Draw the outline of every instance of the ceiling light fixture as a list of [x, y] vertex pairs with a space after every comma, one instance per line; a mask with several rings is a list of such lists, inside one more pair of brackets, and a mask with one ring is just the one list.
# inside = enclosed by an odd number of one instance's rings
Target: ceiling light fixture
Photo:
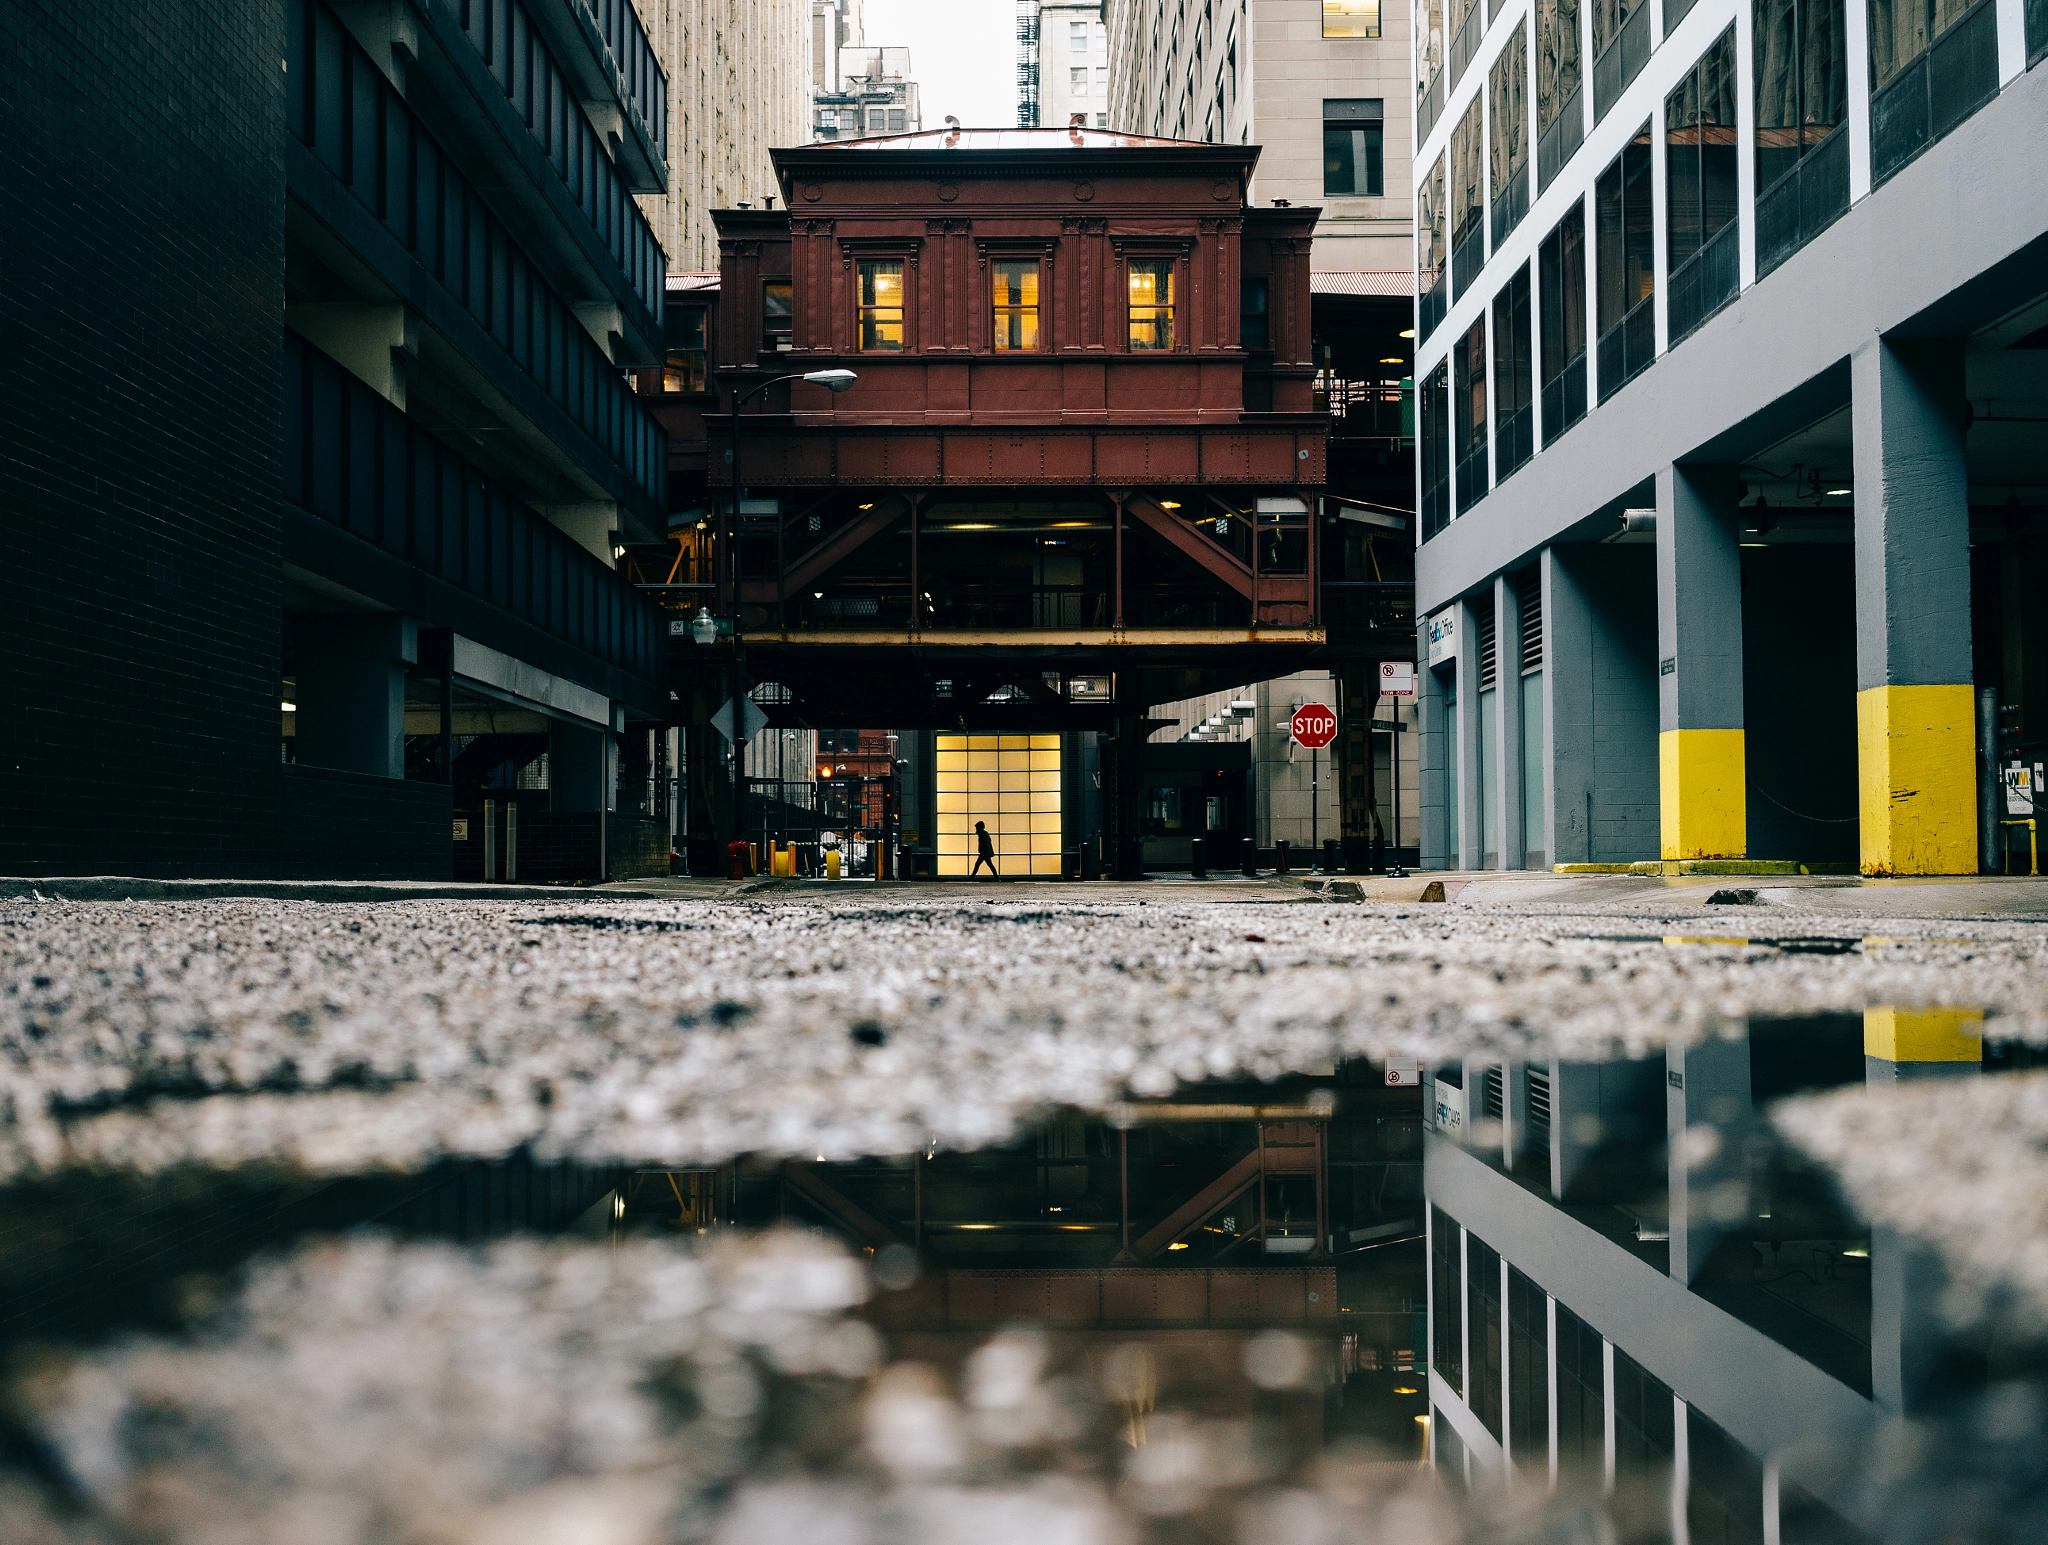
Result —
[[1390, 357], [1383, 357], [1379, 362], [1383, 364], [1402, 364], [1406, 363], [1405, 357], [1395, 356]]
[[1190, 1247], [1188, 1243], [1183, 1241], [1176, 1241], [1168, 1245], [1167, 1250], [1172, 1251], [1184, 1250]]
[[1852, 494], [1852, 489], [1845, 487], [1843, 488], [1835, 488], [1824, 490], [1825, 496], [1847, 496]]
[[1414, 329], [1406, 329], [1399, 332], [1397, 336], [1403, 339], [1412, 340], [1415, 335]]
[[292, 713], [297, 711], [297, 706], [295, 702], [287, 700], [283, 700], [280, 705], [283, 712]]

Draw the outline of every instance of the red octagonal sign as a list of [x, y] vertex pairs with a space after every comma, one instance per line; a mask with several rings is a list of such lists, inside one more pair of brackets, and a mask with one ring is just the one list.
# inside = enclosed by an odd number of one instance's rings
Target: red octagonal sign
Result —
[[1329, 746], [1337, 736], [1337, 722], [1331, 710], [1320, 703], [1308, 703], [1294, 711], [1290, 726], [1293, 737], [1297, 743], [1305, 748], [1315, 750]]

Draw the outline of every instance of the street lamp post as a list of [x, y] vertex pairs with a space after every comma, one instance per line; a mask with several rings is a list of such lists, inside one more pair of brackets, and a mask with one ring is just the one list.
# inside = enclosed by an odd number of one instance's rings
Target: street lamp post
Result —
[[744, 751], [746, 739], [744, 709], [741, 703], [744, 675], [741, 581], [738, 540], [743, 489], [740, 452], [742, 406], [773, 385], [800, 380], [818, 384], [836, 394], [847, 390], [858, 380], [855, 371], [841, 368], [779, 375], [761, 382], [743, 394], [735, 388], [731, 412], [731, 441], [729, 451], [733, 492], [730, 506], [729, 555], [726, 564], [732, 607], [732, 642], [733, 780], [732, 828], [734, 840], [745, 841], [744, 798]]

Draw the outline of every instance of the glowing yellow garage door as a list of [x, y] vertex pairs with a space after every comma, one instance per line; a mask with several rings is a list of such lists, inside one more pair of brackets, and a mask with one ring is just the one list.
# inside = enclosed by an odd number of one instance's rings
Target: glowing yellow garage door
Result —
[[936, 828], [940, 876], [968, 876], [978, 852], [975, 823], [984, 821], [995, 842], [997, 870], [1007, 876], [1060, 874], [1062, 837], [1060, 736], [1056, 735], [941, 735], [937, 737]]

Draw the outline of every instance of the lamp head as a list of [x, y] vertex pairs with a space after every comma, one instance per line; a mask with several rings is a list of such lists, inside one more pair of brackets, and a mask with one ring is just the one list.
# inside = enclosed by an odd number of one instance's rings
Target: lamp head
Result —
[[824, 386], [834, 393], [842, 392], [850, 388], [858, 378], [856, 372], [848, 369], [838, 368], [806, 373], [800, 378], [805, 381]]
[[717, 623], [707, 607], [701, 606], [698, 613], [691, 623], [690, 629], [693, 640], [700, 645], [709, 645], [715, 642], [717, 637]]

